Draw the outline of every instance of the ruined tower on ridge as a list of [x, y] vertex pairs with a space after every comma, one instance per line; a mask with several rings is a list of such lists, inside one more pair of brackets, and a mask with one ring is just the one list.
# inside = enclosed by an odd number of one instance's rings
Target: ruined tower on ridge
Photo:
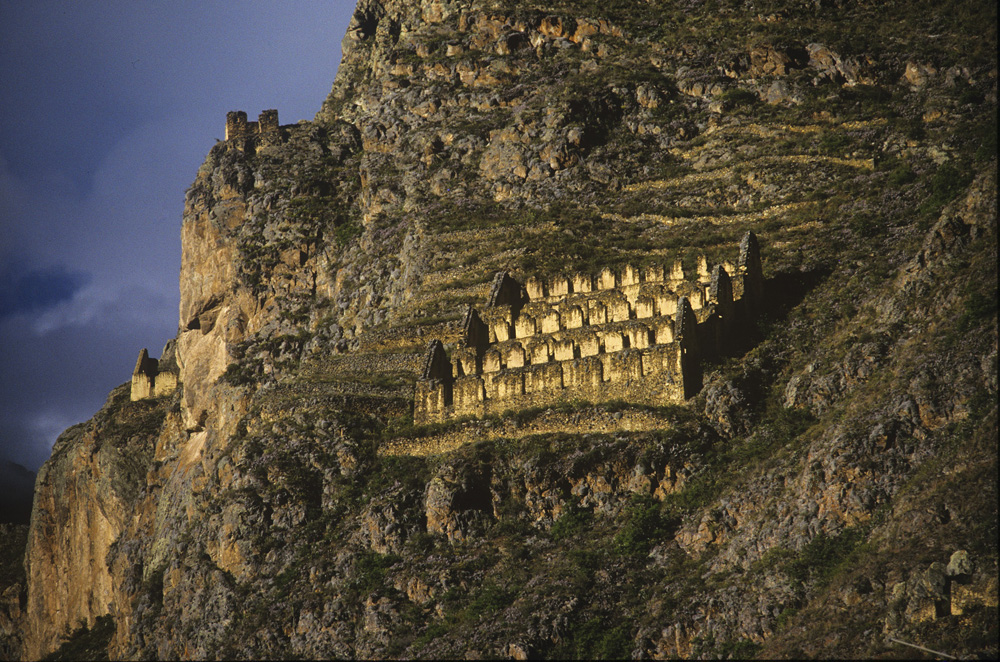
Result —
[[225, 129], [225, 139], [233, 148], [246, 152], [255, 153], [258, 148], [279, 144], [284, 141], [284, 134], [278, 122], [278, 111], [274, 109], [269, 109], [261, 112], [257, 121], [248, 121], [246, 111], [231, 111], [227, 113]]

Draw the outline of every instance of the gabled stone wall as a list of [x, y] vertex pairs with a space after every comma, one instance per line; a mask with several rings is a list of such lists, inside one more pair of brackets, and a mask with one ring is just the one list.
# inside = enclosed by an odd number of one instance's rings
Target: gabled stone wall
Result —
[[134, 401], [165, 396], [174, 392], [178, 385], [178, 370], [175, 359], [174, 341], [170, 340], [165, 346], [160, 359], [150, 358], [147, 348], [141, 349], [132, 375], [130, 400]]
[[529, 278], [523, 286], [506, 271], [496, 274], [486, 306], [478, 310], [470, 307], [466, 317], [465, 336], [449, 354], [438, 339], [429, 345], [425, 369], [415, 388], [414, 419], [419, 425], [461, 417], [482, 416], [576, 400], [595, 402], [618, 400], [653, 405], [681, 402], [701, 390], [701, 358], [732, 353], [740, 344], [738, 329], [757, 315], [763, 296], [763, 278], [757, 237], [748, 232], [741, 241], [738, 263], [709, 267], [704, 257], [699, 259], [696, 279], [687, 279], [679, 260], [667, 268], [659, 264], [641, 270], [629, 265], [617, 270], [605, 269], [594, 278], [584, 273], [545, 279]]

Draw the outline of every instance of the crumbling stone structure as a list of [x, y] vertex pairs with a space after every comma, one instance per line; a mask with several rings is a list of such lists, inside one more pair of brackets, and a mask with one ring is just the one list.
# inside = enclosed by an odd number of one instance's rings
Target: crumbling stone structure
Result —
[[179, 371], [175, 358], [174, 340], [170, 340], [165, 346], [160, 359], [150, 358], [147, 348], [143, 348], [140, 352], [132, 375], [130, 400], [134, 401], [165, 396], [174, 392], [177, 388]]
[[241, 151], [255, 153], [259, 148], [282, 143], [284, 136], [278, 121], [278, 111], [274, 109], [261, 111], [258, 121], [248, 123], [246, 111], [231, 111], [227, 113], [225, 132], [225, 139], [230, 146]]
[[424, 424], [468, 416], [476, 417], [576, 400], [594, 402], [617, 400], [653, 405], [681, 402], [701, 390], [701, 358], [730, 354], [741, 345], [741, 329], [759, 314], [764, 293], [759, 248], [755, 234], [747, 232], [742, 241], [737, 265], [717, 265], [710, 271], [704, 257], [699, 259], [697, 279], [687, 280], [679, 260], [666, 270], [660, 264], [640, 270], [628, 265], [619, 270], [605, 269], [595, 278], [585, 274], [555, 277], [546, 281], [530, 278], [522, 285], [506, 271], [496, 274], [486, 306], [468, 309], [463, 336], [449, 355], [440, 340], [430, 342], [423, 372], [415, 387], [414, 422]]

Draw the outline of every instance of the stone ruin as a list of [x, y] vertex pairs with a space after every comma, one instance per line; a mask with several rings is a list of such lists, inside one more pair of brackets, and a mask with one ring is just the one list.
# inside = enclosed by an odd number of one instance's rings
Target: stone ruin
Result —
[[245, 152], [255, 153], [258, 148], [283, 143], [284, 136], [278, 121], [278, 111], [274, 109], [261, 111], [258, 121], [248, 121], [246, 111], [231, 111], [227, 113], [225, 129], [225, 141], [233, 147]]
[[742, 238], [737, 266], [727, 263], [709, 269], [704, 255], [699, 259], [697, 279], [687, 280], [679, 259], [668, 270], [659, 264], [640, 270], [628, 265], [619, 270], [604, 269], [596, 278], [582, 274], [555, 277], [545, 281], [530, 277], [523, 285], [506, 272], [496, 273], [485, 308], [468, 308], [462, 337], [449, 354], [440, 340], [430, 342], [421, 379], [416, 382], [413, 417], [418, 425], [464, 417], [477, 417], [571, 401], [606, 402], [618, 399], [637, 404], [658, 405], [683, 402], [701, 390], [701, 359], [730, 354], [742, 345], [743, 329], [757, 317], [761, 308], [764, 282], [757, 237], [750, 231]]
[[164, 348], [160, 359], [151, 358], [146, 348], [141, 349], [132, 375], [130, 400], [134, 401], [165, 396], [174, 392], [177, 388], [179, 371], [176, 361], [174, 340], [170, 340]]

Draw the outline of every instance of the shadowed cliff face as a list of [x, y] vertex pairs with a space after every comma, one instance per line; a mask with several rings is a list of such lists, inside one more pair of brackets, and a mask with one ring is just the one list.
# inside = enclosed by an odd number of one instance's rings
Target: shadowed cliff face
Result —
[[[21, 622], [25, 659], [86, 640], [116, 658], [402, 657], [869, 656], [894, 654], [888, 635], [954, 654], [996, 654], [996, 122], [995, 9], [982, 4], [844, 3], [740, 5], [570, 1], [538, 3], [361, 0], [344, 42], [344, 60], [315, 121], [286, 126], [266, 145], [218, 142], [199, 169], [185, 202], [177, 358], [180, 387], [170, 396], [133, 402], [121, 386], [92, 420], [65, 432], [38, 477], [26, 559], [27, 590], [1, 588], [3, 623]], [[759, 319], [741, 326], [733, 356], [702, 361], [702, 390], [679, 405], [574, 401], [427, 426], [413, 425], [414, 386], [432, 337], [454, 355], [468, 304], [484, 308], [496, 271], [507, 271], [520, 282], [679, 266], [693, 274], [700, 254], [711, 264], [732, 261], [747, 230], [759, 236], [766, 294]]]
[[50, 458], [39, 473], [29, 533], [26, 565], [28, 588], [25, 618], [23, 656], [28, 659], [39, 658], [54, 647], [50, 644], [80, 625], [91, 626], [112, 608], [114, 579], [106, 561], [109, 552], [131, 520], [139, 514], [134, 509], [142, 504], [141, 496], [146, 492], [147, 469], [155, 437], [164, 420], [164, 406], [148, 402], [129, 404], [129, 385], [122, 385], [112, 392], [103, 410], [87, 423], [72, 427], [61, 435]]

